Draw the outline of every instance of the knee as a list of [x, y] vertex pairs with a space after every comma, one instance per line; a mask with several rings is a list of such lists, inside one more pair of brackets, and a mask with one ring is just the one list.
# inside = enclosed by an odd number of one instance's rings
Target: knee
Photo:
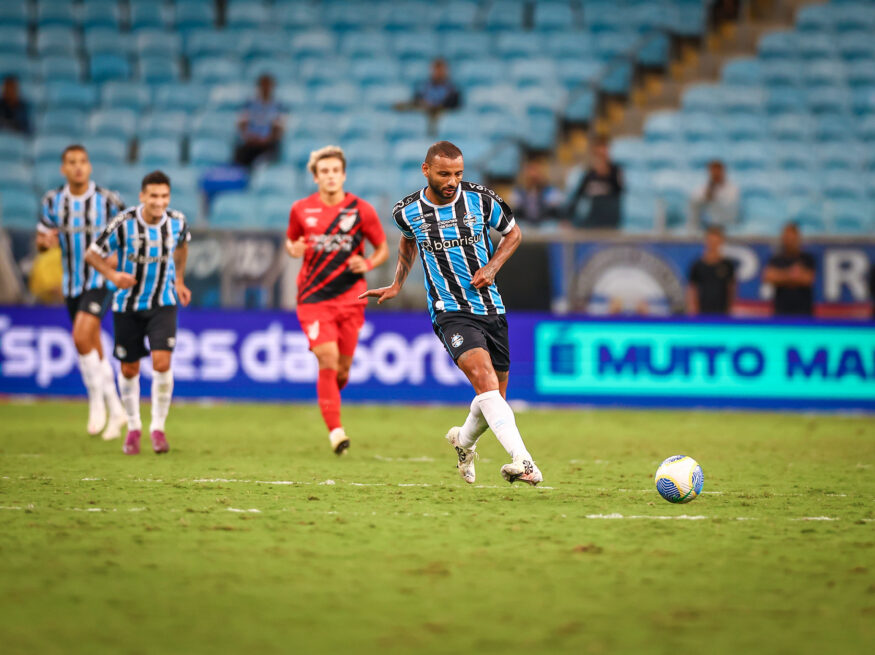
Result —
[[498, 380], [494, 370], [490, 367], [486, 366], [478, 366], [472, 371], [471, 376], [473, 385], [478, 394], [493, 390], [498, 389]]
[[322, 370], [326, 369], [337, 370], [339, 366], [337, 353], [323, 353], [318, 355], [317, 356], [319, 369]]
[[158, 357], [153, 357], [152, 367], [154, 371], [159, 373], [163, 373], [169, 370], [171, 361], [169, 356], [160, 356]]
[[121, 372], [124, 377], [129, 379], [133, 378], [137, 376], [139, 372], [139, 362], [121, 362], [120, 368]]
[[94, 349], [94, 344], [85, 330], [74, 328], [72, 336], [73, 336], [74, 346], [79, 354], [86, 354]]

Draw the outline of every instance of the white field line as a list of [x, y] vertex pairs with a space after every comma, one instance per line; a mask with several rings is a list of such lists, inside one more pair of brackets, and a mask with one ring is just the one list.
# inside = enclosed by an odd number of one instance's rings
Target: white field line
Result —
[[836, 517], [818, 516], [816, 517], [807, 517], [793, 518], [789, 520], [796, 521], [836, 521], [840, 519]]
[[641, 519], [662, 520], [704, 520], [710, 518], [702, 515], [689, 516], [691, 515], [662, 516], [656, 515], [631, 515], [627, 516], [617, 513], [610, 514], [594, 514], [586, 515], [586, 519], [631, 520]]
[[379, 461], [390, 462], [420, 462], [424, 463], [437, 461], [435, 459], [427, 456], [413, 457], [391, 457], [380, 455], [374, 455], [373, 458]]
[[261, 513], [261, 510], [253, 508], [248, 509], [228, 508], [229, 513], [230, 512], [241, 513]]

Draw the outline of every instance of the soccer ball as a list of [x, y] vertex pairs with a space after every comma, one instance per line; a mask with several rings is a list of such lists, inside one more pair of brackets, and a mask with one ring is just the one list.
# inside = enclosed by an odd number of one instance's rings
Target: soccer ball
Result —
[[702, 492], [704, 477], [702, 469], [694, 459], [688, 456], [678, 455], [665, 459], [658, 468], [655, 477], [655, 482], [657, 490], [664, 499], [672, 503], [686, 503], [692, 501]]

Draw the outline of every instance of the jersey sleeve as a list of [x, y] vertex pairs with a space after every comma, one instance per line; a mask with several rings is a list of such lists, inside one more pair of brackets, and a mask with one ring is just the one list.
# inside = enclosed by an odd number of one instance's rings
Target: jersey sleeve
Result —
[[369, 242], [375, 247], [380, 245], [386, 241], [386, 237], [378, 216], [376, 211], [373, 206], [366, 202], [362, 202], [361, 212], [362, 224], [362, 232]]
[[121, 212], [125, 209], [125, 205], [121, 196], [118, 192], [112, 191], [109, 197], [109, 209], [108, 216], [111, 218]]
[[515, 220], [512, 212], [509, 206], [499, 197], [493, 193], [493, 199], [491, 215], [488, 220], [489, 226], [504, 235], [510, 232], [515, 225]]
[[57, 229], [58, 225], [54, 199], [51, 193], [47, 193], [43, 198], [40, 210], [37, 227], [38, 231], [43, 232], [48, 232], [52, 230]]
[[107, 257], [119, 249], [119, 245], [118, 230], [122, 222], [121, 220], [113, 220], [108, 224], [97, 238], [91, 245], [89, 249], [96, 252], [103, 257]]
[[292, 241], [295, 241], [303, 235], [301, 224], [298, 218], [296, 205], [292, 205], [289, 215], [289, 222], [286, 234], [288, 239]]
[[185, 244], [191, 240], [191, 233], [188, 226], [187, 221], [183, 219], [181, 225], [178, 241], [177, 239], [177, 246], [181, 246]]
[[397, 207], [393, 210], [393, 220], [396, 226], [401, 232], [404, 237], [408, 239], [413, 239], [414, 235], [410, 225], [404, 216], [403, 208], [395, 206]]

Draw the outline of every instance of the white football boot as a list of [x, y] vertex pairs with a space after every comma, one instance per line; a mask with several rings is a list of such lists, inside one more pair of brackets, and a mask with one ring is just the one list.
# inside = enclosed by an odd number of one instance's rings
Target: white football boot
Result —
[[333, 452], [338, 456], [343, 455], [350, 445], [350, 440], [345, 433], [344, 428], [340, 427], [332, 430], [329, 434], [329, 439]]
[[461, 446], [459, 442], [459, 437], [460, 427], [455, 426], [450, 429], [446, 435], [446, 439], [456, 451], [458, 456], [458, 461], [457, 468], [460, 475], [466, 483], [473, 484], [475, 481], [475, 468], [474, 461], [477, 455], [474, 449], [468, 449]]
[[515, 460], [509, 464], [504, 465], [501, 469], [501, 474], [506, 481], [512, 483], [518, 480], [534, 486], [543, 481], [543, 476], [533, 460], [520, 458]]
[[110, 413], [105, 429], [102, 434], [102, 439], [106, 441], [117, 439], [121, 436], [122, 429], [127, 423], [127, 417], [123, 411], [116, 413]]
[[87, 426], [87, 431], [89, 435], [94, 436], [100, 434], [107, 422], [107, 412], [103, 396], [100, 392], [89, 395], [89, 408]]

